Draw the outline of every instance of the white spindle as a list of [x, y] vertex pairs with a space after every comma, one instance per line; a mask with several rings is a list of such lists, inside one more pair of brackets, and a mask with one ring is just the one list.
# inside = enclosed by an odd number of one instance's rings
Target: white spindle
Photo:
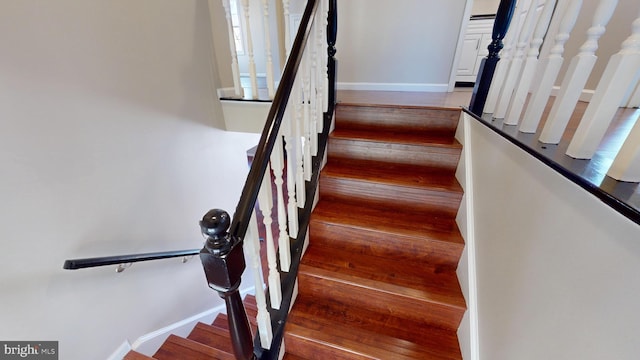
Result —
[[266, 69], [266, 80], [269, 99], [273, 99], [275, 92], [275, 84], [273, 66], [272, 56], [270, 28], [269, 15], [269, 0], [262, 0], [264, 33], [265, 41]]
[[[325, 84], [326, 64], [325, 66], [327, 56], [324, 56], [325, 51], [326, 35], [325, 36], [326, 26], [324, 23], [324, 0], [321, 0], [315, 22], [317, 26], [316, 36], [314, 46], [316, 50], [317, 65], [315, 74], [317, 91], [316, 94], [316, 105], [317, 109], [316, 116], [316, 132], [321, 133], [323, 129], [324, 118], [323, 113], [326, 111], [324, 106], [325, 102], [325, 92], [324, 88]], [[317, 153], [317, 145], [316, 147], [316, 155]]]
[[[532, 0], [519, 36], [515, 54], [511, 62], [507, 76], [500, 95], [494, 116], [496, 118], [505, 118], [512, 95], [521, 73], [525, 51], [527, 47], [535, 21], [536, 15], [536, 10], [542, 0]], [[517, 124], [518, 119], [506, 119], [505, 124], [510, 125]]]
[[[322, 33], [320, 41], [321, 41], [321, 50], [320, 52], [322, 60], [323, 86], [323, 112], [327, 112], [329, 108], [329, 85], [328, 62], [328, 58], [326, 36], [327, 27], [329, 23], [328, 16], [329, 8], [329, 4], [328, 0], [321, 0], [321, 3], [323, 6], [321, 14], [322, 14]], [[321, 128], [320, 132], [323, 130]]]
[[301, 66], [303, 87], [303, 126], [302, 126], [304, 133], [303, 135], [304, 139], [304, 161], [303, 165], [304, 173], [304, 178], [307, 182], [311, 180], [312, 161], [311, 132], [311, 106], [310, 102], [311, 94], [311, 78], [310, 74], [311, 68], [311, 61], [309, 58], [309, 52], [307, 47], [304, 52]]
[[575, 158], [588, 159], [592, 157], [595, 152], [621, 103], [626, 92], [631, 86], [636, 74], [640, 71], [640, 17], [633, 22], [633, 33], [623, 44], [620, 52], [612, 56], [595, 91], [594, 95], [586, 110], [584, 115], [567, 150], [567, 155]]
[[[229, 36], [229, 44], [231, 55], [231, 65], [232, 75], [234, 83], [234, 90], [235, 96], [241, 98], [244, 96], [242, 87], [241, 86], [239, 67], [236, 47], [235, 42], [231, 12], [229, 0], [222, 0], [222, 4], [224, 9], [227, 25], [227, 29]], [[208, 8], [213, 9], [213, 5]]]
[[281, 289], [280, 276], [277, 266], [276, 254], [271, 225], [272, 223], [272, 212], [273, 202], [271, 184], [271, 174], [270, 167], [268, 164], [258, 196], [259, 206], [263, 216], [263, 221], [266, 233], [265, 240], [267, 248], [267, 256], [269, 273], [268, 276], [269, 291], [271, 303], [271, 307], [279, 310], [282, 297]]
[[304, 174], [304, 168], [303, 164], [304, 158], [304, 142], [303, 112], [302, 81], [300, 80], [302, 75], [299, 73], [296, 78], [293, 87], [295, 107], [295, 138], [296, 170], [296, 192], [297, 206], [300, 208], [304, 208], [306, 201], [306, 190]]
[[260, 253], [259, 233], [258, 228], [255, 211], [255, 209], [249, 221], [249, 227], [244, 242], [244, 252], [248, 261], [249, 267], [253, 270], [255, 283], [255, 297], [258, 310], [256, 319], [258, 326], [258, 330], [262, 347], [269, 350], [273, 338], [271, 320], [267, 307], [266, 298], [264, 292], [264, 285], [262, 277], [262, 271]]
[[318, 151], [317, 136], [317, 126], [319, 109], [318, 108], [318, 98], [317, 94], [318, 88], [318, 79], [317, 74], [319, 73], [318, 68], [319, 66], [316, 42], [315, 42], [318, 30], [317, 22], [314, 22], [309, 40], [309, 44], [307, 47], [307, 51], [311, 52], [310, 62], [311, 62], [309, 71], [310, 85], [309, 101], [310, 105], [309, 134], [308, 132], [311, 150], [311, 155], [316, 156]]
[[258, 90], [256, 68], [252, 38], [250, 23], [250, 4], [249, 0], [241, 0], [242, 2], [243, 12], [245, 20], [245, 25], [246, 27], [245, 36], [247, 44], [247, 50], [249, 70], [250, 82], [251, 82], [252, 96], [253, 100], [258, 98]]
[[[282, 0], [283, 11], [284, 31], [285, 44], [286, 56], [288, 58], [290, 53], [291, 47], [291, 37], [290, 20], [291, 22], [290, 15], [290, 0]], [[283, 62], [283, 68], [285, 63], [287, 61]]]
[[522, 9], [523, 3], [517, 3], [511, 25], [504, 39], [504, 47], [500, 54], [500, 60], [497, 65], [487, 98], [483, 112], [488, 113], [494, 113], [499, 99], [500, 94], [506, 78], [511, 61], [512, 53], [512, 49], [514, 48], [519, 35], [520, 10]]
[[519, 83], [516, 89], [505, 119], [505, 124], [517, 124], [519, 120], [538, 65], [538, 58], [540, 51], [540, 47], [543, 42], [543, 38], [549, 26], [557, 0], [547, 0], [544, 6], [543, 12], [538, 20], [527, 56]]
[[541, 142], [548, 143], [557, 144], [560, 140], [573, 112], [581, 94], [597, 60], [595, 53], [598, 47], [598, 41], [605, 32], [608, 23], [619, 0], [601, 0], [594, 16], [591, 28], [587, 32], [588, 37], [587, 41], [583, 44], [578, 55], [572, 59], [571, 63], [562, 83], [559, 94], [556, 98], [546, 123], [539, 139]]
[[636, 121], [636, 122], [609, 170], [607, 175], [619, 181], [636, 182], [640, 182], [640, 121]]
[[288, 217], [288, 225], [290, 236], [296, 239], [299, 230], [298, 223], [298, 210], [295, 191], [296, 187], [296, 169], [295, 165], [296, 157], [295, 153], [296, 149], [295, 142], [295, 129], [296, 123], [291, 115], [291, 108], [295, 108], [295, 99], [290, 100], [285, 113], [283, 121], [285, 140], [285, 151], [286, 155], [287, 179], [288, 203], [287, 211]]
[[621, 106], [624, 107], [632, 108], [632, 100], [635, 95], [637, 91], [640, 91], [640, 73], [638, 73], [632, 82], [632, 86], [629, 88], [622, 101]]
[[519, 129], [521, 132], [530, 133], [535, 133], [536, 131], [558, 75], [564, 61], [563, 55], [564, 51], [564, 47], [576, 22], [584, 0], [572, 0], [564, 14], [557, 34], [555, 38], [555, 43], [548, 58], [543, 61], [540, 65], [543, 70], [539, 85], [537, 89], [532, 95]]
[[286, 207], [284, 197], [284, 191], [283, 187], [284, 181], [283, 177], [284, 159], [283, 138], [280, 134], [282, 134], [282, 127], [270, 158], [272, 168], [274, 173], [277, 196], [277, 212], [279, 232], [278, 243], [280, 262], [280, 269], [285, 272], [289, 271], [291, 263], [290, 242], [287, 230], [287, 222]]

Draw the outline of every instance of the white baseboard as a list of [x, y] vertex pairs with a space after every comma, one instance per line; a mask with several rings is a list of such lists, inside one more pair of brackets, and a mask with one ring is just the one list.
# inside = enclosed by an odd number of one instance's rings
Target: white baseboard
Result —
[[[154, 353], [170, 334], [175, 334], [185, 336], [189, 333], [198, 322], [211, 323], [219, 313], [225, 312], [225, 304], [218, 306], [161, 328], [141, 336], [132, 343], [126, 341], [116, 349], [112, 355], [106, 360], [121, 360], [130, 350], [134, 350], [150, 356]], [[241, 296], [244, 298], [247, 294], [251, 294], [255, 293], [255, 287], [251, 287], [241, 290]]]
[[380, 91], [389, 91], [412, 92], [448, 92], [449, 85], [445, 83], [441, 84], [409, 83], [356, 83], [338, 82], [337, 86], [338, 90], [357, 90]]
[[106, 359], [109, 360], [122, 360], [127, 353], [132, 350], [132, 347], [129, 341], [125, 341]]
[[[595, 92], [594, 90], [587, 89], [583, 89], [581, 94], [579, 98], [579, 101], [588, 102], [590, 102]], [[560, 88], [559, 86], [554, 86], [551, 93], [551, 96], [557, 96], [559, 92]]]

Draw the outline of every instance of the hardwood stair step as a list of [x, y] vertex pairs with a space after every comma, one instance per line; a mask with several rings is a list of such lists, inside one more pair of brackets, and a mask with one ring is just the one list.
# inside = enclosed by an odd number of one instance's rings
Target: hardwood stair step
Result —
[[174, 360], [178, 359], [183, 360], [235, 360], [235, 357], [231, 354], [202, 344], [198, 342], [173, 335], [170, 335], [153, 357], [158, 360]]
[[454, 133], [460, 118], [460, 109], [418, 106], [379, 105], [365, 104], [352, 104], [340, 103], [336, 109], [336, 126], [340, 128], [361, 128], [366, 127], [403, 129], [410, 130], [424, 130]]
[[436, 241], [442, 241], [448, 243], [457, 243], [463, 248], [464, 244], [454, 215], [445, 212], [436, 210], [428, 211], [410, 208], [402, 209], [381, 206], [374, 202], [345, 199], [337, 199], [324, 197], [318, 202], [311, 217], [311, 221], [318, 221], [352, 227], [366, 231], [371, 231], [393, 236], [430, 239]]
[[365, 200], [386, 201], [393, 203], [397, 207], [403, 208], [407, 206], [426, 209], [431, 208], [436, 208], [454, 215], [457, 213], [463, 192], [453, 173], [435, 168], [365, 161], [331, 158], [321, 173], [320, 188], [320, 198], [328, 196], [335, 197]]
[[337, 129], [330, 135], [328, 147], [328, 158], [340, 158], [386, 162], [411, 165], [426, 166], [445, 169], [451, 171], [455, 171], [461, 154], [461, 145], [452, 136], [437, 136], [407, 133], [390, 134], [386, 132], [341, 130]]
[[138, 352], [131, 350], [123, 357], [123, 360], [154, 360], [154, 358], [148, 356]]
[[[380, 347], [384, 349], [391, 349], [400, 354], [418, 359], [462, 359], [460, 352], [456, 331], [437, 328], [399, 318], [390, 317], [361, 307], [349, 306], [325, 299], [319, 298], [311, 298], [302, 294], [298, 298], [291, 313], [288, 318], [285, 340], [285, 347], [288, 351], [292, 351], [290, 342], [304, 340], [304, 336], [315, 336], [314, 331], [326, 332], [334, 337], [354, 340], [371, 347]], [[340, 343], [340, 339], [325, 338], [325, 344]], [[396, 358], [392, 356], [383, 359]]]
[[285, 353], [283, 360], [308, 360], [306, 359], [289, 353]]
[[233, 354], [232, 346], [229, 331], [219, 327], [202, 323], [198, 323], [187, 337], [189, 339], [211, 347], [213, 347], [231, 354]]
[[[218, 327], [222, 329], [229, 330], [228, 318], [226, 314], [219, 314], [214, 320], [211, 325]], [[252, 316], [254, 317], [248, 315], [249, 319], [249, 323], [253, 334], [255, 335], [257, 330], [257, 322], [255, 316]]]
[[299, 268], [299, 293], [317, 297], [325, 297], [345, 304], [372, 309], [394, 316], [419, 321], [427, 321], [431, 325], [448, 329], [457, 329], [466, 309], [466, 305], [454, 271], [447, 271], [439, 267], [418, 266], [414, 263], [400, 262], [392, 258], [375, 258], [362, 255], [356, 256], [342, 252], [337, 249], [323, 249], [312, 242], [306, 252]]

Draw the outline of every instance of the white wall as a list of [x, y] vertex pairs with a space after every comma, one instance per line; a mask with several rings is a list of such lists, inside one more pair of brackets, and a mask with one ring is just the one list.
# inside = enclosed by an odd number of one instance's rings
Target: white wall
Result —
[[473, 175], [479, 326], [481, 359], [501, 360], [578, 359], [584, 360], [617, 359], [637, 359], [640, 349], [637, 337], [640, 332], [640, 313], [637, 306], [640, 295], [640, 227], [620, 215], [594, 197], [474, 120], [467, 119], [471, 124], [471, 152]]
[[343, 89], [365, 89], [380, 90], [447, 91], [452, 65], [460, 31], [466, 0], [445, 1], [433, 0], [400, 0], [391, 2], [380, 0], [353, 0], [338, 2], [338, 22], [337, 57], [339, 61], [338, 75], [339, 87]]
[[220, 304], [218, 296], [207, 288], [198, 258], [184, 265], [178, 260], [135, 265], [120, 275], [112, 267], [91, 270], [63, 271], [63, 260], [70, 258], [200, 247], [202, 242], [196, 221], [211, 207], [221, 207], [233, 212], [247, 170], [245, 150], [257, 143], [257, 136], [223, 132], [220, 106], [215, 99], [211, 67], [211, 33], [206, 0], [74, 1], [3, 0], [0, 4], [0, 186], [1, 271], [0, 276], [0, 340], [59, 340], [61, 360], [104, 359], [122, 343]]

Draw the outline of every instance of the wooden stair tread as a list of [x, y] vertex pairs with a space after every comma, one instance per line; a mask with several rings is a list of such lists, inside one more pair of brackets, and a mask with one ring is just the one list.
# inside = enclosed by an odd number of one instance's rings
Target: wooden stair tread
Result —
[[173, 360], [177, 359], [186, 360], [235, 360], [235, 357], [231, 354], [205, 345], [194, 341], [173, 335], [170, 335], [160, 348], [154, 355], [153, 358], [160, 360]]
[[455, 217], [447, 213], [422, 211], [411, 209], [401, 212], [391, 207], [383, 208], [379, 204], [359, 201], [347, 201], [338, 199], [322, 198], [318, 203], [312, 215], [312, 221], [316, 221], [337, 224], [354, 228], [366, 229], [390, 236], [400, 236], [416, 238], [423, 238], [457, 244], [463, 246], [464, 242], [455, 222]]
[[349, 254], [331, 249], [325, 249], [312, 243], [306, 252], [300, 266], [299, 272], [350, 284], [356, 287], [362, 287], [410, 298], [423, 302], [430, 302], [463, 309], [467, 308], [455, 272], [451, 269], [443, 270], [436, 266], [432, 267], [409, 262], [400, 262], [393, 258], [393, 254], [386, 258]]
[[233, 352], [229, 331], [216, 326], [206, 324], [202, 323], [198, 323], [186, 338], [200, 343], [232, 354]]
[[376, 129], [363, 130], [365, 129], [343, 129], [337, 128], [329, 135], [332, 139], [355, 140], [391, 144], [420, 145], [420, 146], [441, 147], [456, 149], [461, 149], [462, 147], [458, 141], [454, 137], [447, 133], [442, 134], [435, 132], [413, 131], [379, 131]]
[[154, 360], [154, 358], [148, 356], [138, 352], [131, 350], [123, 357], [123, 360]]
[[388, 163], [376, 161], [338, 158], [331, 158], [322, 171], [322, 175], [336, 177], [340, 177], [365, 181], [392, 184], [400, 186], [435, 189], [462, 194], [463, 190], [455, 177], [455, 173], [441, 169], [432, 167], [403, 164]]
[[[373, 347], [393, 348], [400, 352], [406, 350], [405, 355], [421, 359], [461, 359], [456, 330], [448, 330], [416, 324], [404, 319], [392, 318], [361, 308], [352, 307], [321, 298], [310, 298], [300, 294], [288, 319], [287, 328], [287, 333], [299, 330], [293, 327], [293, 323], [301, 328], [307, 328], [318, 331], [323, 330], [336, 337], [345, 338], [356, 340]], [[326, 342], [333, 341], [327, 338]]]

